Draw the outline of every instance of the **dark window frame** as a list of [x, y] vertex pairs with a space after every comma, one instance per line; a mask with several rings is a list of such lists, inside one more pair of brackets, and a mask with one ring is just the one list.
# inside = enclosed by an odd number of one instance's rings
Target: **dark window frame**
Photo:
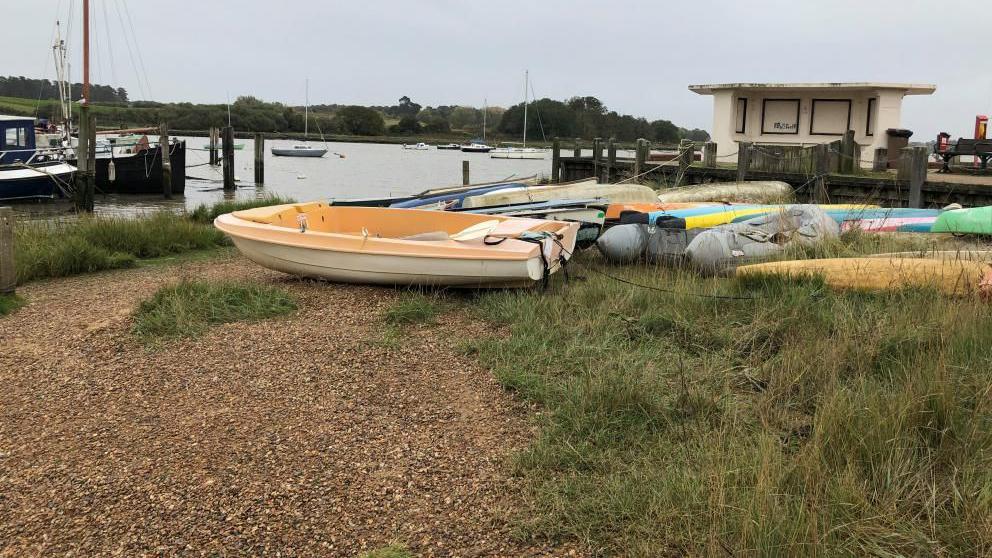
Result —
[[[799, 127], [801, 111], [801, 99], [797, 98], [767, 98], [762, 100], [762, 109], [760, 130], [762, 135], [799, 135]], [[794, 102], [796, 105], [795, 131], [775, 132], [777, 131], [766, 131], [765, 124], [766, 106], [768, 102]]]
[[741, 120], [739, 129], [738, 130], [735, 121], [735, 133], [740, 134], [746, 134], [748, 107], [748, 98], [744, 97], [736, 97], [735, 110], [739, 110], [740, 106], [740, 102], [743, 101], [743, 108]]
[[[851, 121], [853, 104], [851, 99], [837, 99], [815, 98], [811, 100], [809, 133], [809, 135], [826, 136], [844, 136], [847, 130], [851, 130]], [[837, 133], [815, 132], [813, 128], [815, 120], [815, 108], [817, 102], [834, 103], [847, 103], [847, 119], [845, 132]]]
[[875, 123], [874, 114], [874, 110], [876, 106], [877, 100], [876, 96], [868, 99], [867, 115], [866, 122], [866, 136], [874, 136], [874, 127]]

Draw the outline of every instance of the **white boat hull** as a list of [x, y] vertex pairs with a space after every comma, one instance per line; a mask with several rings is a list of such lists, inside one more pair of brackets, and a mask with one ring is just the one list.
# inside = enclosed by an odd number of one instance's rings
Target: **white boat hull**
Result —
[[545, 152], [540, 150], [521, 150], [499, 151], [495, 150], [490, 153], [490, 157], [494, 159], [515, 159], [520, 160], [524, 159], [537, 160], [541, 160], [545, 159]]
[[299, 148], [277, 148], [273, 147], [271, 150], [272, 155], [277, 156], [300, 157], [305, 157], [316, 158], [323, 157], [328, 151], [327, 149], [319, 148], [309, 148], [305, 149]]
[[[539, 257], [522, 260], [494, 260], [420, 257], [386, 254], [352, 253], [270, 243], [232, 235], [235, 245], [247, 258], [267, 268], [291, 274], [336, 282], [364, 284], [472, 287], [507, 287], [533, 284], [543, 277], [543, 264]], [[558, 267], [555, 261], [552, 271]]]

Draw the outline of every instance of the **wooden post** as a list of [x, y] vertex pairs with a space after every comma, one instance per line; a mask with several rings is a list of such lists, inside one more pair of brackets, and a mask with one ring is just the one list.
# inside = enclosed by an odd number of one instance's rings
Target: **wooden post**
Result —
[[551, 175], [552, 183], [560, 183], [561, 170], [560, 151], [560, 141], [558, 137], [554, 137], [552, 144], [552, 164]]
[[263, 133], [259, 132], [254, 134], [254, 180], [256, 185], [260, 185], [264, 184], [264, 165], [265, 141]]
[[172, 195], [172, 173], [170, 147], [168, 136], [168, 128], [166, 123], [160, 124], [160, 133], [159, 146], [161, 151], [162, 163], [162, 192], [165, 199], [171, 199]]
[[712, 168], [716, 167], [717, 144], [714, 142], [706, 142], [703, 146], [703, 167]]
[[829, 145], [821, 143], [813, 146], [813, 166], [815, 175], [812, 186], [811, 200], [815, 203], [826, 203], [829, 199], [827, 188], [827, 178], [830, 168], [830, 158]]
[[752, 142], [739, 142], [738, 147], [738, 155], [736, 181], [741, 182], [745, 181], [747, 172], [750, 165], [752, 152]]
[[578, 158], [582, 157], [581, 156], [581, 147], [579, 138], [575, 138], [575, 141], [573, 151], [573, 157]]
[[234, 151], [234, 140], [233, 127], [227, 125], [223, 130], [222, 146], [223, 186], [223, 190], [235, 190]]
[[612, 183], [615, 177], [616, 151], [615, 139], [611, 137], [607, 141], [607, 162], [605, 170], [605, 176], [604, 183]]
[[0, 294], [14, 294], [16, 283], [16, 272], [14, 256], [14, 221], [13, 209], [10, 207], [0, 207]]
[[82, 105], [80, 109], [78, 142], [77, 151], [77, 171], [75, 177], [74, 205], [77, 211], [92, 212], [94, 208], [95, 166], [95, 117], [90, 114], [88, 105]]
[[678, 161], [679, 169], [675, 186], [679, 186], [685, 183], [685, 177], [689, 167], [694, 159], [694, 143], [690, 141], [682, 141], [680, 144], [679, 159]]
[[848, 130], [844, 135], [840, 142], [839, 153], [838, 172], [841, 174], [853, 174], [855, 167], [855, 153], [854, 130]]
[[904, 149], [904, 152], [908, 150], [909, 162], [908, 170], [909, 174], [909, 202], [908, 206], [912, 208], [922, 208], [922, 186], [926, 180], [927, 168], [927, 149], [924, 147], [912, 147]]
[[888, 167], [888, 153], [887, 148], [876, 148], [875, 150], [872, 171], [879, 172], [886, 171]]
[[470, 165], [469, 160], [462, 160], [462, 185], [470, 185]]
[[592, 155], [593, 167], [593, 177], [599, 182], [601, 178], [600, 158], [601, 154], [601, 138], [593, 138], [593, 151]]
[[209, 143], [208, 147], [209, 151], [209, 165], [214, 166], [219, 165], [218, 150], [219, 129], [216, 127], [210, 127], [209, 132]]
[[645, 145], [646, 141], [642, 138], [639, 138], [636, 143], [634, 167], [634, 176], [639, 177], [644, 171], [647, 149]]

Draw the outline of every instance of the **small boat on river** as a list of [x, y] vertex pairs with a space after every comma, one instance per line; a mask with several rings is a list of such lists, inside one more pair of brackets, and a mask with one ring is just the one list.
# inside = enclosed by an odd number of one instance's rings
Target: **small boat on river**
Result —
[[403, 144], [403, 149], [408, 150], [421, 150], [425, 151], [430, 149], [430, 146], [428, 144], [421, 142], [413, 145]]
[[287, 273], [340, 282], [397, 285], [453, 286], [466, 288], [530, 286], [549, 277], [567, 261], [575, 247], [578, 223], [475, 214], [406, 209], [338, 206], [314, 202], [263, 207], [220, 215], [214, 225], [232, 238], [237, 248], [248, 258], [262, 266]]

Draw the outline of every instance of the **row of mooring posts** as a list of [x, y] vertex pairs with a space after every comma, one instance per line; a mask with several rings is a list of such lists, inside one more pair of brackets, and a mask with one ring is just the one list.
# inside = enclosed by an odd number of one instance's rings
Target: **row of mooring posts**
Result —
[[[222, 165], [223, 190], [235, 190], [234, 157], [234, 127], [228, 126], [221, 128], [211, 127], [208, 133], [208, 148], [209, 156], [208, 161], [211, 166]], [[264, 164], [265, 144], [264, 133], [254, 133], [254, 151], [253, 155], [254, 181], [258, 186], [264, 184]]]

